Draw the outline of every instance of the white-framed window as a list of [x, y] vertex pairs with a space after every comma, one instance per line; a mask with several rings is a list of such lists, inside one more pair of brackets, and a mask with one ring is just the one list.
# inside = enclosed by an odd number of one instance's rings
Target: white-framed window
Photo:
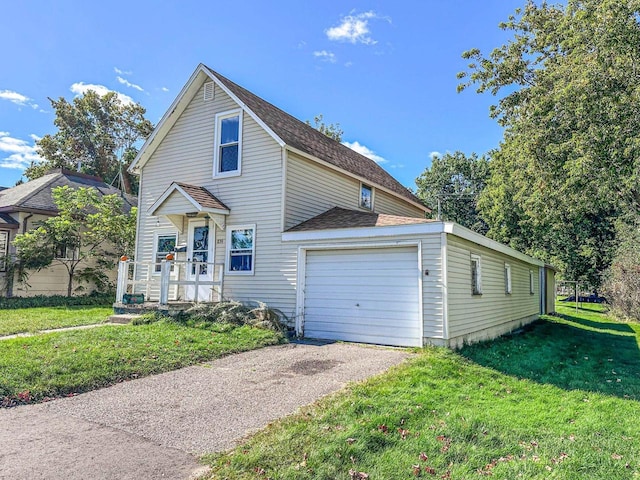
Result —
[[165, 259], [167, 254], [172, 253], [175, 249], [177, 242], [177, 233], [173, 232], [156, 232], [154, 243], [154, 266], [153, 273], [157, 274], [161, 272], [161, 262]]
[[505, 262], [504, 267], [505, 292], [507, 294], [511, 294], [512, 292], [512, 285], [511, 266]]
[[255, 264], [255, 240], [256, 226], [255, 225], [249, 225], [227, 226], [227, 235], [226, 242], [227, 248], [226, 273], [233, 274], [238, 274], [253, 275]]
[[241, 109], [217, 114], [215, 124], [214, 177], [233, 176], [240, 175], [241, 171], [242, 149], [242, 113]]
[[473, 295], [482, 295], [482, 288], [481, 265], [481, 257], [475, 254], [471, 254], [471, 259], [470, 263], [471, 267], [471, 290]]
[[531, 270], [529, 270], [529, 290], [531, 295], [535, 294], [534, 274], [535, 273]]
[[360, 187], [360, 191], [359, 206], [362, 208], [369, 210], [373, 210], [373, 189], [371, 186], [361, 183]]

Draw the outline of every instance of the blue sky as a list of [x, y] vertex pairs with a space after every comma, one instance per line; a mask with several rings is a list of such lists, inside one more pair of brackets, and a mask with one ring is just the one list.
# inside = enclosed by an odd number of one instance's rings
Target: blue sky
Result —
[[497, 27], [525, 0], [375, 1], [338, 1], [306, 2], [289, 0], [225, 2], [168, 1], [164, 2], [136, 1], [85, 2], [64, 0], [56, 1], [5, 2], [0, 23], [0, 41], [4, 46], [0, 82], [0, 185], [13, 186], [31, 160], [38, 160], [33, 141], [46, 134], [55, 132], [53, 111], [47, 98], [71, 98], [88, 88], [114, 90], [143, 105], [151, 122], [157, 123], [198, 64], [205, 64], [300, 119], [304, 121], [322, 113], [327, 123], [340, 123], [347, 143], [373, 157], [405, 185], [413, 188], [415, 178], [430, 164], [431, 153], [460, 150], [482, 154], [498, 145], [503, 130], [488, 116], [489, 105], [497, 99], [468, 90], [458, 95], [456, 73], [466, 67], [460, 53], [475, 46], [487, 52], [508, 40], [508, 34]]

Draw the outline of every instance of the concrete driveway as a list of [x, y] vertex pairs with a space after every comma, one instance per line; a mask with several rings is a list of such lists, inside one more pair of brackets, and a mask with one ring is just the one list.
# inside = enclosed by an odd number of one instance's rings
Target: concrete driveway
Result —
[[299, 344], [293, 343], [230, 356], [219, 360], [125, 383], [73, 397], [42, 404], [0, 410], [0, 479], [185, 479], [202, 472], [196, 455], [229, 449], [249, 433], [265, 426], [271, 421], [295, 412], [299, 408], [343, 387], [347, 382], [365, 379], [401, 362], [408, 354], [402, 350], [371, 347], [352, 344]]

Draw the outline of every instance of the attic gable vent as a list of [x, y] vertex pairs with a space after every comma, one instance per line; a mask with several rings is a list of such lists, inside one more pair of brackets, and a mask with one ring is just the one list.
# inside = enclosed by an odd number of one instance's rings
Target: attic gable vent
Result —
[[204, 101], [209, 101], [214, 99], [214, 92], [215, 92], [214, 88], [215, 86], [214, 82], [209, 82], [204, 84]]

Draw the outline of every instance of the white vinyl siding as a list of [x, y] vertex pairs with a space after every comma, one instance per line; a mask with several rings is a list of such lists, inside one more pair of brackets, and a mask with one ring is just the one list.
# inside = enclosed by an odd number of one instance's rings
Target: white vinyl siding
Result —
[[422, 329], [419, 304], [419, 275], [417, 247], [382, 248], [311, 250], [307, 252], [306, 261], [305, 298], [305, 320], [304, 329], [306, 337], [342, 340], [401, 346], [422, 346]]
[[[449, 234], [447, 248], [448, 317], [449, 337], [453, 338], [504, 324], [509, 322], [534, 316], [539, 313], [539, 302], [538, 297], [529, 293], [529, 272], [532, 265], [487, 248], [475, 244]], [[470, 258], [471, 252], [481, 253], [482, 295], [473, 295], [470, 288], [471, 280]], [[505, 295], [505, 260], [510, 264], [512, 280], [512, 295]], [[538, 278], [534, 279], [536, 291], [537, 291]]]
[[375, 204], [374, 206], [375, 212], [408, 217], [425, 218], [425, 212], [421, 209], [390, 194], [379, 189], [375, 189]]
[[[322, 213], [334, 207], [356, 210], [360, 210], [360, 181], [330, 169], [310, 160], [305, 159], [295, 154], [289, 153], [287, 163], [287, 184], [286, 193], [285, 230]], [[424, 212], [418, 208], [373, 186], [374, 194], [374, 212], [397, 215], [424, 218]]]
[[[174, 181], [205, 187], [229, 207], [231, 213], [226, 218], [226, 225], [255, 224], [259, 236], [255, 246], [255, 271], [253, 276], [225, 276], [224, 289], [225, 297], [242, 301], [268, 300], [271, 306], [280, 309], [291, 318], [295, 309], [295, 247], [288, 251], [281, 243], [282, 149], [249, 115], [243, 114], [242, 141], [242, 176], [212, 179], [211, 172], [215, 141], [214, 131], [216, 113], [237, 109], [238, 105], [217, 86], [214, 99], [204, 102], [203, 87], [196, 93], [188, 106], [142, 169], [140, 199], [141, 216], [137, 240], [138, 261], [152, 262], [154, 231], [159, 228], [170, 229], [175, 227], [163, 216], [151, 217], [146, 214], [147, 210]], [[226, 233], [216, 227], [215, 262], [226, 262]], [[187, 230], [185, 226], [179, 235], [178, 244], [187, 244]], [[180, 213], [167, 201], [162, 213]], [[192, 208], [184, 202], [177, 210]], [[178, 253], [178, 261], [186, 255]], [[138, 278], [146, 273], [139, 271]]]

